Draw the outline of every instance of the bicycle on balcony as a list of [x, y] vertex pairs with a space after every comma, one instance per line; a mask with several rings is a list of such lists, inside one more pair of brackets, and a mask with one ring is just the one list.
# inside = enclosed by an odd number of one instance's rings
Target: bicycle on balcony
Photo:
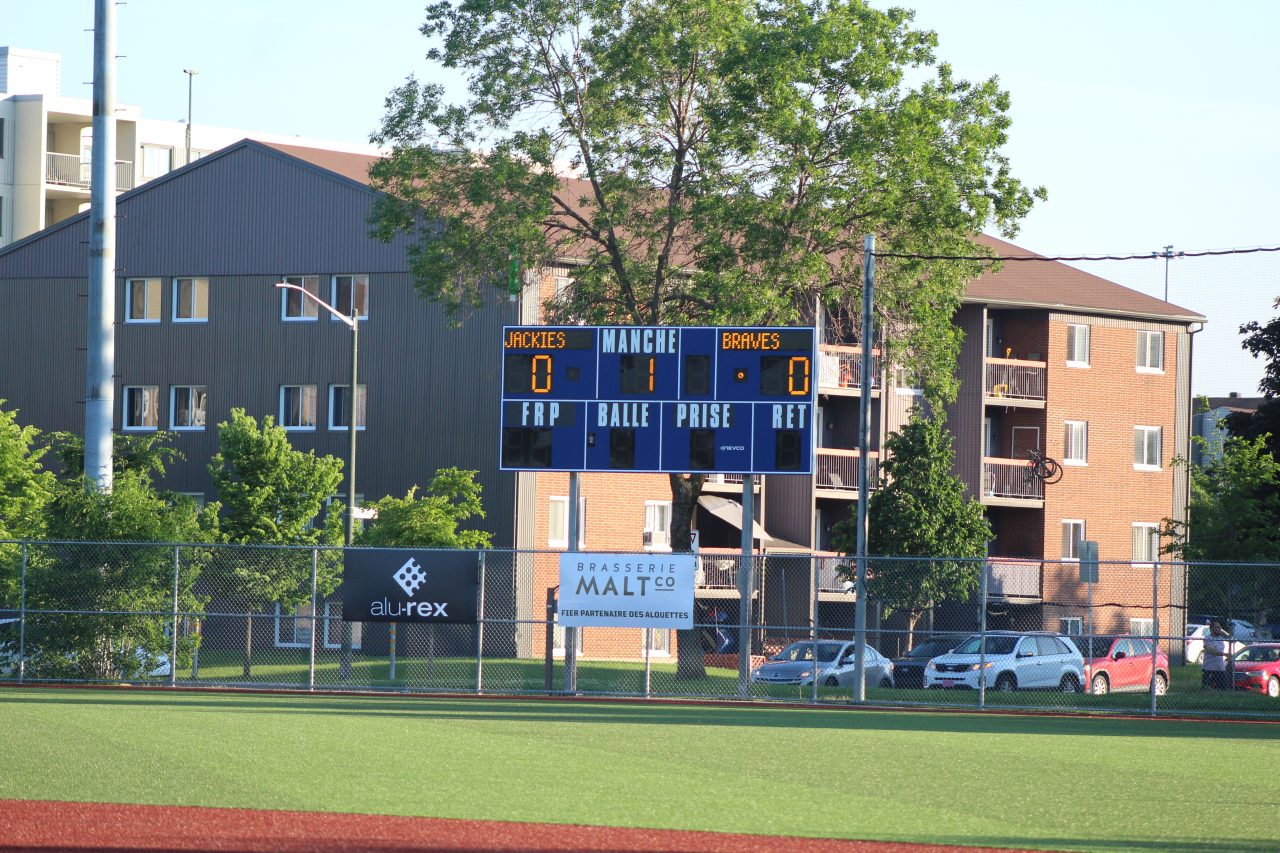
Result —
[[1038, 478], [1045, 484], [1052, 484], [1057, 482], [1061, 479], [1063, 471], [1061, 465], [1055, 460], [1042, 454], [1039, 450], [1033, 448], [1028, 451], [1029, 459], [1024, 474], [1024, 480], [1029, 483]]

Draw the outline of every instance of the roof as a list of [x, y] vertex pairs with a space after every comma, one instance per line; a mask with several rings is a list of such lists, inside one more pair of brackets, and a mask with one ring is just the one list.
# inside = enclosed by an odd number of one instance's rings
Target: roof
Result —
[[[1081, 312], [1113, 314], [1178, 322], [1204, 322], [1206, 318], [1198, 313], [1147, 295], [1060, 262], [1045, 261], [1006, 261], [998, 272], [989, 272], [967, 283], [965, 302], [1032, 307]], [[975, 241], [1001, 256], [1044, 257], [1000, 239], [978, 234]]]
[[1266, 397], [1249, 397], [1229, 396], [1227, 397], [1212, 397], [1206, 398], [1210, 411], [1225, 409], [1235, 412], [1254, 412], [1266, 401]]
[[369, 168], [379, 158], [372, 155], [362, 154], [268, 142], [257, 142], [259, 144], [304, 161], [317, 167], [337, 174], [365, 185], [369, 185]]

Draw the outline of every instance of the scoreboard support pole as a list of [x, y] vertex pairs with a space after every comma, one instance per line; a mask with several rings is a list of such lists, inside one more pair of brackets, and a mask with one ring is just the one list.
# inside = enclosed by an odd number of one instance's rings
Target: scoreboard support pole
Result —
[[861, 372], [859, 415], [858, 499], [857, 504], [856, 559], [855, 643], [854, 698], [858, 703], [866, 700], [865, 665], [866, 632], [868, 501], [869, 496], [868, 467], [870, 448], [873, 328], [875, 236], [867, 235], [864, 244], [864, 272], [861, 333]]
[[751, 621], [754, 527], [754, 478], [752, 474], [743, 474], [741, 542], [742, 553], [738, 575], [738, 589], [740, 598], [738, 642], [739, 658], [739, 695], [748, 696], [751, 665]]
[[[580, 485], [578, 472], [569, 472], [568, 550], [573, 551], [580, 550], [580, 537], [581, 521], [579, 508], [580, 502]], [[564, 678], [564, 691], [571, 695], [577, 693], [577, 658], [578, 628], [565, 626]]]

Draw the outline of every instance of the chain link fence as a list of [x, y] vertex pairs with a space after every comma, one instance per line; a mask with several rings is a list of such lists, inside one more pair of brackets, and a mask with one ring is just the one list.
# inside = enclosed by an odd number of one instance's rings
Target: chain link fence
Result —
[[[117, 683], [202, 687], [731, 699], [845, 704], [854, 700], [856, 664], [856, 572], [851, 558], [780, 554], [745, 558], [733, 553], [702, 553], [697, 570], [693, 629], [561, 628], [555, 619], [558, 552], [483, 551], [476, 560], [481, 613], [476, 624], [366, 623], [342, 621], [342, 549], [163, 544], [0, 541], [0, 683]], [[982, 560], [871, 557], [868, 561], [864, 667], [866, 702], [877, 705], [1280, 718], [1280, 624], [1280, 567], [1270, 565], [1102, 562], [1093, 576], [1080, 562], [997, 558]], [[739, 594], [742, 569], [749, 571], [747, 601]]]

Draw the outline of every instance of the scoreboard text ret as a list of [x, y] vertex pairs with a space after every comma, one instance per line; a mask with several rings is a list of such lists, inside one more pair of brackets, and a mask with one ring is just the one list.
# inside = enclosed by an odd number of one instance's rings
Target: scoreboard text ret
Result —
[[609, 327], [536, 327], [504, 327], [501, 469], [512, 470], [777, 473], [811, 473], [816, 338], [812, 328]]

